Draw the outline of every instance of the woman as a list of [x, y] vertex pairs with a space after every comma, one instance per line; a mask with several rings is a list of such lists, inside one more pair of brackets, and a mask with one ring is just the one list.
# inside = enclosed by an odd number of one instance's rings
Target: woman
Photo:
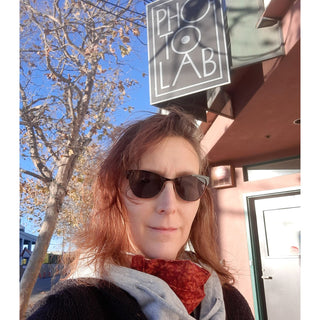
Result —
[[[208, 189], [207, 162], [201, 151], [200, 143], [201, 135], [192, 118], [173, 108], [168, 116], [157, 114], [133, 124], [122, 132], [109, 151], [99, 170], [93, 191], [94, 197], [94, 207], [88, 222], [76, 239], [78, 251], [67, 280], [54, 287], [50, 295], [36, 305], [29, 319], [195, 319], [225, 319], [227, 314], [228, 319], [253, 319], [250, 308], [239, 292], [229, 284], [233, 284], [233, 276], [220, 264], [215, 237], [216, 233], [211, 192]], [[222, 286], [228, 285], [228, 290], [222, 291]]]

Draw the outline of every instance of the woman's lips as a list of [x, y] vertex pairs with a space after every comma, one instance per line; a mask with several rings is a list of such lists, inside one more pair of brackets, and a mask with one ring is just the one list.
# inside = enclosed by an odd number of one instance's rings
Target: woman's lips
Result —
[[150, 227], [152, 230], [160, 232], [169, 232], [167, 233], [173, 232], [177, 230], [177, 228], [171, 227]]

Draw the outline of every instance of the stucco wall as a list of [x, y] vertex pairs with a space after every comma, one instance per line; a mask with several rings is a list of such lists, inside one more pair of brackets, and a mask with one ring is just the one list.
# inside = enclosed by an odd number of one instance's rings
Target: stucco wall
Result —
[[249, 257], [247, 241], [247, 235], [244, 202], [244, 194], [248, 193], [278, 189], [291, 187], [300, 185], [300, 174], [293, 174], [264, 180], [245, 182], [243, 179], [242, 167], [235, 168], [236, 183], [236, 187], [223, 189], [214, 189], [215, 211], [218, 219], [219, 237], [222, 258], [233, 273], [235, 277], [236, 281], [235, 285], [246, 298], [253, 312], [254, 308], [249, 261]]

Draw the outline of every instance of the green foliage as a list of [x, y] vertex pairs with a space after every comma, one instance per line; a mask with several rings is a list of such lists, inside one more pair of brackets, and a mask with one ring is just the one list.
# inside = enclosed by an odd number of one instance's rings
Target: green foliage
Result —
[[45, 264], [59, 264], [61, 260], [61, 255], [51, 253], [47, 253], [45, 256], [45, 258], [43, 262]]

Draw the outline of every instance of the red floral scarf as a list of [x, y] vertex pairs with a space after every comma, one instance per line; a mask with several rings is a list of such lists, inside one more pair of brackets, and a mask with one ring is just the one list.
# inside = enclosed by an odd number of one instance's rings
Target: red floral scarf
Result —
[[131, 268], [143, 272], [153, 275], [160, 278], [165, 281], [176, 294], [185, 306], [189, 314], [198, 306], [205, 296], [204, 290], [204, 286], [211, 274], [206, 270], [192, 262], [187, 260], [174, 260], [152, 259], [145, 259], [142, 255], [132, 256], [132, 261]]

